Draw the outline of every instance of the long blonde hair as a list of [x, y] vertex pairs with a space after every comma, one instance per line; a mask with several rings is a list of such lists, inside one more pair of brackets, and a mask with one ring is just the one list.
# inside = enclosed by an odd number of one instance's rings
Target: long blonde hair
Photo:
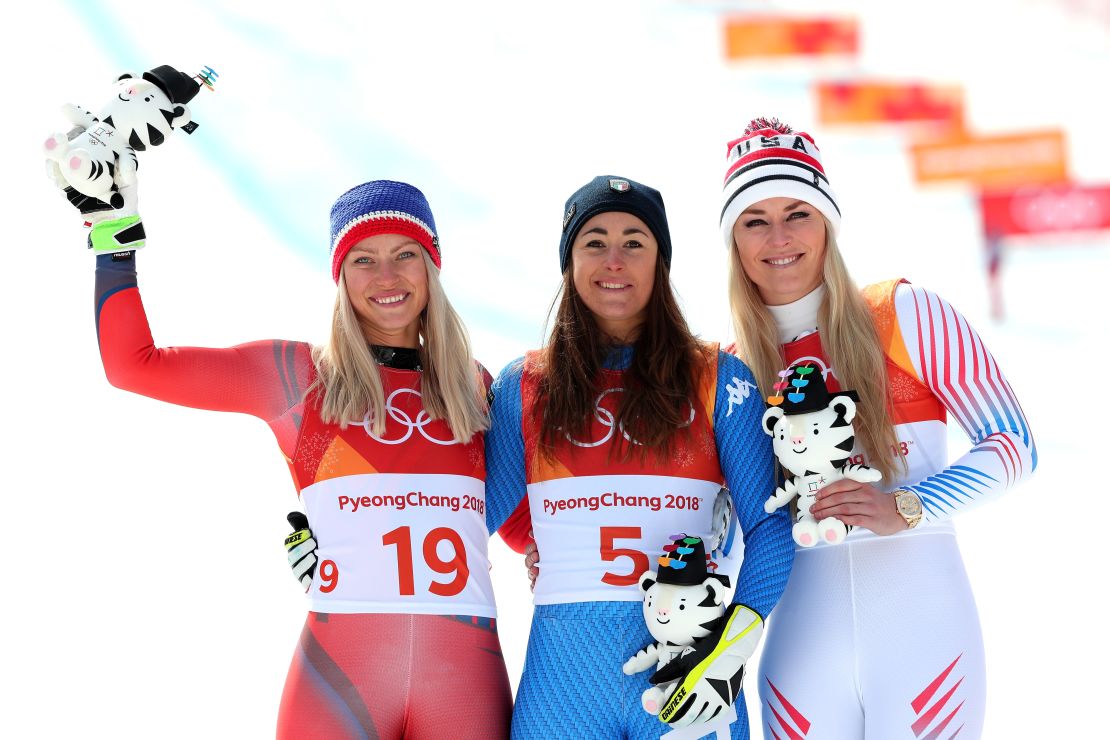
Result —
[[[897, 440], [892, 419], [885, 358], [869, 307], [848, 272], [838, 248], [831, 226], [826, 220], [826, 237], [823, 277], [826, 289], [818, 314], [818, 327], [822, 346], [842, 388], [856, 390], [863, 402], [857, 405], [857, 413], [854, 423], [857, 441], [867, 454], [868, 464], [882, 472], [885, 481], [892, 482], [907, 472], [904, 458], [896, 454]], [[744, 269], [734, 239], [730, 251], [729, 298], [738, 355], [752, 369], [763, 397], [769, 395], [778, 373], [785, 365], [776, 323]], [[871, 399], [883, 399], [880, 404]]]
[[[424, 408], [432, 419], [445, 419], [457, 442], [466, 443], [477, 433], [488, 429], [489, 423], [483, 378], [472, 356], [468, 334], [462, 320], [450, 304], [439, 278], [439, 270], [424, 249], [420, 249], [427, 270], [428, 302], [420, 317], [421, 392]], [[312, 357], [317, 369], [317, 378], [309, 390], [322, 389], [321, 418], [328, 423], [337, 423], [342, 428], [365, 417], [368, 411], [373, 432], [381, 437], [385, 430], [384, 392], [377, 362], [372, 354], [346, 290], [341, 269], [328, 343], [313, 348]]]

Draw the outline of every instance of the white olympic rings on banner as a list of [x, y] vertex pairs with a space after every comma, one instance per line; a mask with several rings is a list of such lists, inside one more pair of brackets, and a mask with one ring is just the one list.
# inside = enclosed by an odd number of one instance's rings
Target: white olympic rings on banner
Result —
[[[421, 408], [415, 420], [406, 412], [394, 406], [393, 401], [399, 394], [406, 393], [412, 394], [422, 399], [421, 394], [413, 389], [401, 388], [392, 392], [386, 400], [385, 405], [385, 411], [390, 419], [406, 428], [403, 436], [395, 440], [381, 438], [373, 432], [369, 410], [362, 421], [351, 425], [363, 427], [367, 435], [381, 443], [389, 445], [402, 444], [412, 436], [414, 430], [418, 431], [425, 439], [432, 443], [445, 446], [458, 444], [454, 438], [443, 440], [432, 437], [425, 431], [425, 427], [433, 421], [425, 409]], [[389, 424], [387, 419], [387, 434]]]
[[[626, 432], [622, 423], [614, 425], [615, 417], [613, 413], [601, 406], [603, 398], [610, 394], [624, 391], [623, 386], [604, 390], [595, 400], [595, 408], [594, 415], [597, 421], [607, 429], [605, 436], [600, 440], [592, 442], [582, 442], [572, 438], [570, 434], [565, 431], [564, 435], [568, 441], [577, 446], [585, 448], [597, 447], [609, 441], [613, 436], [615, 427], [619, 428], [621, 434], [630, 444], [639, 445], [643, 444], [633, 438]], [[690, 417], [680, 428], [691, 426], [696, 414], [695, 409], [691, 403]]]

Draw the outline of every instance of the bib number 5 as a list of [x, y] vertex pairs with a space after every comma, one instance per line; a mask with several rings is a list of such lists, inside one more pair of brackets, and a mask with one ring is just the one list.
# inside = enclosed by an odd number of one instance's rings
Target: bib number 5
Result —
[[640, 527], [600, 527], [600, 554], [602, 562], [611, 562], [623, 557], [631, 559], [632, 569], [627, 573], [605, 572], [600, 580], [607, 585], [618, 586], [627, 586], [637, 584], [641, 575], [649, 569], [649, 563], [648, 556], [640, 550], [624, 547], [615, 547], [617, 539], [629, 539], [640, 540], [642, 531]]

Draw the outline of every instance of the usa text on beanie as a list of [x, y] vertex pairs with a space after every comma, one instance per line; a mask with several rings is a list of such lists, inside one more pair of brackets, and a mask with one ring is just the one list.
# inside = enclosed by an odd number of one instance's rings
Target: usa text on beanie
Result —
[[726, 247], [732, 247], [732, 230], [741, 213], [754, 203], [773, 197], [789, 197], [804, 201], [819, 210], [831, 224], [834, 236], [840, 229], [840, 212], [821, 161], [821, 155], [811, 136], [804, 132], [796, 132], [776, 119], [757, 118], [749, 124], [741, 137], [728, 143], [727, 160], [720, 225]]

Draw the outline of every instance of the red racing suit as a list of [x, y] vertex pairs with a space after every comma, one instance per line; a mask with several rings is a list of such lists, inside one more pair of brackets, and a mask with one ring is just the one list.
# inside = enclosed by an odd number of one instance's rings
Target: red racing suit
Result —
[[95, 322], [106, 376], [116, 387], [188, 407], [250, 414], [264, 420], [274, 434], [310, 518], [319, 546], [319, 565], [309, 593], [312, 606], [288, 675], [279, 716], [278, 737], [487, 738], [507, 737], [512, 698], [498, 639], [486, 544], [485, 465], [482, 434], [460, 445], [444, 421], [431, 419], [421, 403], [421, 370], [381, 366], [387, 413], [385, 433], [377, 436], [366, 418], [342, 428], [320, 419], [316, 372], [309, 344], [279, 340], [258, 341], [227, 348], [155, 347], [138, 289], [133, 258], [98, 257]]

